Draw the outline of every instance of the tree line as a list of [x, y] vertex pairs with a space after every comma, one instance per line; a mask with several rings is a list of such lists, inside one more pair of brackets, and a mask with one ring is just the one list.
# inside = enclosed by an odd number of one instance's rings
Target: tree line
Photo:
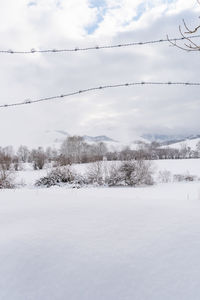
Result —
[[15, 152], [12, 146], [4, 147], [0, 147], [0, 168], [6, 170], [12, 169], [16, 171], [20, 170], [24, 163], [28, 163], [32, 164], [34, 170], [44, 169], [45, 164], [50, 164], [54, 166], [62, 166], [74, 164], [94, 162], [103, 160], [114, 161], [146, 160], [171, 159], [200, 158], [200, 143], [199, 141], [194, 151], [183, 143], [179, 149], [167, 148], [161, 147], [160, 143], [154, 142], [149, 144], [141, 142], [137, 145], [137, 149], [133, 150], [127, 147], [121, 150], [110, 150], [104, 142], [94, 143], [87, 143], [82, 136], [71, 136], [64, 140], [59, 149], [48, 147], [45, 150], [42, 146], [34, 149], [30, 149], [26, 146], [22, 145]]

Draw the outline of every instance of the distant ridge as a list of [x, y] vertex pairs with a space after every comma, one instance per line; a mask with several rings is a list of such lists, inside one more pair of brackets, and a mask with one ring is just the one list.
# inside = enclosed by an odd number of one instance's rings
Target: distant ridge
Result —
[[61, 130], [55, 130], [55, 132], [59, 133], [66, 136], [70, 136], [68, 132]]
[[180, 142], [183, 142], [187, 140], [193, 140], [199, 138], [200, 138], [200, 134], [186, 135], [170, 135], [152, 134], [144, 134], [142, 137], [147, 139], [148, 140], [152, 142], [154, 141], [158, 142], [162, 145], [169, 145]]
[[84, 135], [83, 138], [85, 141], [90, 142], [119, 142], [111, 138], [104, 135], [98, 136], [94, 136], [94, 137], [92, 136]]

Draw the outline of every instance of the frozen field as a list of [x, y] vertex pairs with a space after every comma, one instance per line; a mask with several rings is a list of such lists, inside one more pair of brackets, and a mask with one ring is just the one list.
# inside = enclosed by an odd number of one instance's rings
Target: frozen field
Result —
[[68, 189], [62, 188], [40, 189], [26, 188], [15, 190], [0, 190], [0, 300], [123, 300], [144, 300], [148, 299], [157, 300], [200, 300], [200, 287], [199, 283], [200, 271], [200, 182], [163, 184], [144, 188], [104, 188]]
[[161, 170], [169, 170], [173, 175], [176, 174], [184, 174], [189, 173], [192, 175], [196, 175], [200, 177], [200, 159], [170, 159], [172, 160], [169, 159], [165, 160], [160, 160], [154, 161], [154, 163], [156, 167], [156, 172], [160, 171]]
[[[171, 160], [167, 159], [169, 160], [160, 160], [152, 161], [153, 167], [155, 171], [154, 177], [156, 182], [158, 175], [159, 171], [163, 171], [166, 170], [170, 171], [172, 175], [177, 174], [186, 174], [188, 173], [192, 175], [197, 175], [195, 176], [200, 177], [200, 159], [187, 159]], [[27, 164], [24, 171], [22, 171], [16, 172], [15, 177], [17, 183], [23, 183], [28, 186], [32, 187], [36, 181], [38, 179], [43, 176], [45, 176], [48, 170], [48, 169], [33, 171], [29, 164], [28, 166]], [[74, 165], [73, 168], [76, 171], [82, 174], [86, 172], [88, 165], [89, 164], [83, 164], [79, 165]], [[119, 164], [119, 162], [108, 162], [106, 163], [110, 164], [114, 163]]]

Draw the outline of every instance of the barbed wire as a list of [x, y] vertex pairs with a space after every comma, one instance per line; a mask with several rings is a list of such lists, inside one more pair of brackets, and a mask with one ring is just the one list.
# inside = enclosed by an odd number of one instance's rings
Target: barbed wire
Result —
[[[167, 42], [172, 42], [176, 43], [178, 41], [185, 40], [186, 38], [187, 37], [173, 38], [168, 38], [168, 37], [165, 39], [154, 40], [150, 41], [138, 42], [124, 43], [112, 45], [95, 46], [89, 47], [77, 47], [69, 49], [53, 49], [39, 50], [32, 48], [31, 50], [25, 51], [16, 51], [11, 49], [7, 50], [0, 50], [0, 54], [26, 54], [45, 53], [53, 53], [72, 52], [86, 51], [93, 50], [97, 50], [108, 49], [125, 47], [136, 46], [152, 44], [155, 44]], [[189, 38], [193, 39], [196, 38], [200, 38], [200, 35], [195, 35]]]
[[49, 97], [41, 98], [33, 100], [29, 99], [24, 100], [24, 101], [7, 104], [0, 104], [0, 108], [4, 108], [18, 106], [43, 102], [53, 100], [60, 99], [80, 94], [86, 93], [92, 91], [105, 89], [123, 87], [135, 86], [154, 85], [166, 85], [170, 86], [174, 85], [185, 86], [200, 86], [200, 82], [170, 82], [172, 81], [164, 82], [147, 82], [143, 81], [141, 82], [121, 83], [122, 84], [105, 85], [84, 89], [73, 92], [70, 93], [57, 95]]

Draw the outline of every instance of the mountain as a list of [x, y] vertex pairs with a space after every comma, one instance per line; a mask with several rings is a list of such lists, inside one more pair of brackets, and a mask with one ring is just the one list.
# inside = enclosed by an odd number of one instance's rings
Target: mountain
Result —
[[55, 130], [55, 132], [59, 133], [67, 137], [70, 136], [68, 132], [61, 130]]
[[129, 144], [132, 145], [138, 145], [138, 146], [142, 144], [149, 144], [152, 142], [150, 140], [143, 137], [135, 137], [135, 139]]
[[[185, 142], [188, 147], [190, 147], [195, 150], [197, 142], [200, 140], [200, 135], [198, 134], [188, 136], [180, 135], [172, 135], [150, 134], [145, 134], [141, 136], [135, 136], [133, 140], [128, 142], [124, 142], [112, 139], [112, 138], [105, 135], [94, 136], [84, 135], [83, 136], [84, 141], [89, 144], [102, 142], [105, 143], [109, 151], [120, 151], [128, 147], [132, 150], [136, 150], [140, 148], [142, 144], [148, 144], [154, 141], [159, 142], [163, 148], [167, 146], [172, 148], [181, 147]], [[50, 146], [59, 150], [61, 143], [68, 137], [73, 135], [64, 130], [55, 130], [49, 130], [37, 132], [32, 133], [28, 141], [19, 141], [16, 144], [10, 143], [16, 150], [21, 144], [26, 145], [30, 148], [35, 148], [41, 146], [45, 148]], [[8, 146], [3, 144], [0, 146]]]
[[84, 135], [83, 138], [86, 142], [119, 142], [115, 140], [112, 140], [114, 139], [108, 137], [104, 135], [98, 136], [90, 136]]
[[193, 137], [191, 138], [185, 139], [184, 141], [172, 143], [168, 145], [162, 146], [162, 148], [166, 148], [167, 147], [180, 150], [181, 148], [185, 147], [185, 146], [190, 148], [191, 150], [195, 151], [198, 143], [200, 142], [200, 137]]
[[[168, 145], [170, 146], [175, 144], [176, 143], [181, 143], [191, 141], [200, 138], [200, 136], [199, 134], [187, 135], [181, 134], [183, 135], [169, 135], [151, 134], [144, 134], [142, 137], [150, 141], [151, 142], [155, 141], [160, 143], [160, 144], [164, 146], [164, 145]], [[194, 144], [193, 142], [192, 144]]]
[[[59, 148], [62, 142], [67, 138], [72, 135], [67, 132], [68, 131], [60, 130], [48, 130], [44, 132], [39, 134], [38, 137], [37, 142], [36, 142], [34, 147], [42, 146], [45, 147], [51, 146], [57, 148]], [[120, 143], [117, 141], [105, 135], [95, 136], [82, 135], [85, 142], [90, 143], [95, 143], [104, 142], [108, 147], [110, 150], [110, 147], [118, 148]]]
[[141, 136], [144, 137], [142, 138], [149, 140], [151, 142], [155, 141], [159, 143], [163, 143], [161, 144], [172, 142], [185, 140], [188, 137], [185, 135], [171, 135], [155, 134], [145, 134]]

